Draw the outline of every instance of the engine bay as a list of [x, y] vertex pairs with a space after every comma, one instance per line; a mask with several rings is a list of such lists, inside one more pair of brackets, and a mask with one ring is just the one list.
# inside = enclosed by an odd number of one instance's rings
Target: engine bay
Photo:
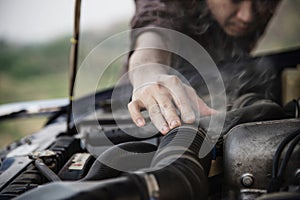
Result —
[[[210, 125], [211, 117], [203, 117], [199, 119], [199, 125], [186, 124], [172, 130], [165, 136], [161, 135], [150, 122], [146, 127], [139, 128], [134, 125], [127, 113], [122, 112], [112, 115], [111, 108], [111, 90], [101, 92], [94, 96], [82, 98], [75, 102], [81, 108], [82, 116], [72, 128], [70, 132], [66, 134], [66, 114], [64, 110], [50, 119], [45, 127], [38, 132], [9, 145], [0, 152], [1, 161], [0, 176], [0, 199], [119, 199], [162, 199], [229, 199], [240, 199], [244, 200], [255, 199], [261, 200], [272, 199], [300, 199], [300, 117], [300, 99], [293, 100], [284, 107], [253, 93], [246, 94], [238, 98], [225, 115], [221, 113], [213, 117], [215, 121], [225, 118], [220, 137], [214, 135], [215, 130]], [[294, 66], [299, 60], [283, 58], [281, 54], [267, 58], [275, 60], [287, 60], [293, 63], [272, 62], [282, 66]], [[93, 106], [97, 113], [91, 113], [85, 103], [88, 98], [95, 98], [96, 102]], [[119, 94], [119, 108], [127, 104]], [[128, 86], [124, 86], [121, 91], [128, 95]], [[292, 56], [299, 55], [299, 51], [287, 55]]]

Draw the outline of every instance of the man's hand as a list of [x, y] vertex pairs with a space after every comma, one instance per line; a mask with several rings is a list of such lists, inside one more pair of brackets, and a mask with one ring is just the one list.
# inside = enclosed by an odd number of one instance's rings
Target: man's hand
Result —
[[163, 50], [167, 46], [162, 38], [157, 34], [153, 32], [145, 32], [138, 37], [136, 44], [137, 50], [134, 51], [129, 60], [129, 77], [134, 89], [132, 96], [132, 100], [128, 105], [128, 109], [135, 124], [140, 127], [145, 125], [145, 120], [141, 112], [142, 109], [147, 109], [151, 120], [158, 130], [163, 134], [168, 133], [170, 129], [180, 126], [183, 123], [194, 123], [196, 119], [199, 115], [210, 115], [218, 112], [208, 107], [199, 97], [196, 93], [193, 88], [183, 83], [177, 76], [168, 74], [170, 69], [171, 53]]
[[157, 76], [153, 81], [145, 83], [135, 88], [133, 92], [132, 101], [127, 105], [132, 118], [136, 125], [140, 127], [145, 125], [145, 120], [141, 112], [142, 109], [147, 109], [151, 120], [158, 130], [164, 135], [174, 128], [181, 125], [181, 123], [194, 123], [198, 115], [208, 115], [215, 114], [217, 111], [208, 107], [195, 92], [193, 88], [183, 83], [177, 76], [162, 74]]

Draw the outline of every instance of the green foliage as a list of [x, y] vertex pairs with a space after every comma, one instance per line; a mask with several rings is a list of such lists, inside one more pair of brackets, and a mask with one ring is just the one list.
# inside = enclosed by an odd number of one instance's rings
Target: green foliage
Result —
[[34, 76], [51, 73], [66, 73], [67, 69], [68, 59], [69, 45], [68, 41], [64, 39], [61, 39], [45, 45], [35, 45], [21, 46], [11, 45], [4, 42], [5, 41], [0, 42], [0, 72], [17, 79], [23, 79], [30, 78]]
[[69, 42], [65, 37], [60, 39], [43, 45], [28, 45], [24, 46], [9, 44], [4, 41], [0, 42], [0, 99], [0, 103], [31, 100], [47, 98], [55, 98], [65, 96], [67, 96], [67, 90], [68, 84], [67, 80], [69, 47]]
[[[9, 43], [0, 39], [0, 104], [34, 100], [67, 97], [68, 93], [69, 75], [68, 71], [69, 66], [70, 40], [70, 36], [66, 36], [53, 41], [41, 44], [22, 45]], [[0, 122], [0, 147], [24, 136], [39, 130], [45, 121], [45, 119], [35, 118], [33, 119], [21, 119], [4, 121]], [[80, 52], [78, 62], [79, 65], [93, 48], [102, 41], [111, 35], [127, 28], [127, 23], [120, 23], [105, 32], [99, 30], [97, 33], [86, 33], [82, 34], [80, 46]], [[115, 62], [106, 72], [104, 77], [99, 84], [99, 88], [106, 88], [114, 85], [120, 73], [122, 62]], [[99, 55], [97, 62], [100, 66], [103, 57], [112, 53], [118, 45], [117, 43], [114, 47], [107, 47], [106, 55]]]

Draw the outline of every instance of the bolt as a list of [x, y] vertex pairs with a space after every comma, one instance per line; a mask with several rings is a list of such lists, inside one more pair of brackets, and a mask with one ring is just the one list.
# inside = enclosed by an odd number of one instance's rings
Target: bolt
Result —
[[242, 175], [241, 178], [241, 182], [243, 186], [248, 187], [252, 186], [254, 182], [254, 178], [252, 174], [248, 173], [246, 173]]
[[26, 139], [25, 137], [25, 143], [27, 143], [29, 145], [33, 144], [32, 143], [31, 139], [27, 137]]

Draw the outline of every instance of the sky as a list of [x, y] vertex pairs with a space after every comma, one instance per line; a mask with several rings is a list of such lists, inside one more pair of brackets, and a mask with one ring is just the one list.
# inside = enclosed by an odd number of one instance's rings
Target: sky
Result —
[[[42, 42], [48, 40], [54, 39], [54, 38], [67, 33], [72, 33], [73, 28], [74, 6], [75, 0], [0, 0], [0, 38], [19, 43], [23, 43]], [[102, 28], [104, 29], [110, 25], [120, 21], [130, 20], [134, 12], [134, 0], [82, 0], [81, 21], [81, 30], [96, 29]]]
[[[71, 35], [73, 30], [74, 4], [75, 0], [0, 0], [0, 40], [3, 39], [18, 43], [25, 43], [42, 42], [53, 39], [66, 33]], [[109, 27], [120, 21], [130, 21], [134, 13], [134, 0], [82, 0], [81, 23], [81, 31], [88, 30], [94, 30], [98, 31]], [[273, 46], [278, 46], [275, 37], [280, 37], [280, 41], [282, 41], [290, 46], [299, 45], [299, 32], [300, 24], [298, 20], [300, 15], [299, 12], [300, 0], [285, 0], [280, 10], [284, 11], [288, 4], [293, 3], [289, 8], [290, 10], [283, 12], [279, 12], [278, 17], [274, 17], [274, 22], [270, 29], [270, 33], [276, 36], [270, 37], [271, 42], [261, 42], [263, 49], [271, 49], [270, 44]], [[294, 30], [291, 30], [290, 19], [297, 19], [298, 22], [292, 26]]]

